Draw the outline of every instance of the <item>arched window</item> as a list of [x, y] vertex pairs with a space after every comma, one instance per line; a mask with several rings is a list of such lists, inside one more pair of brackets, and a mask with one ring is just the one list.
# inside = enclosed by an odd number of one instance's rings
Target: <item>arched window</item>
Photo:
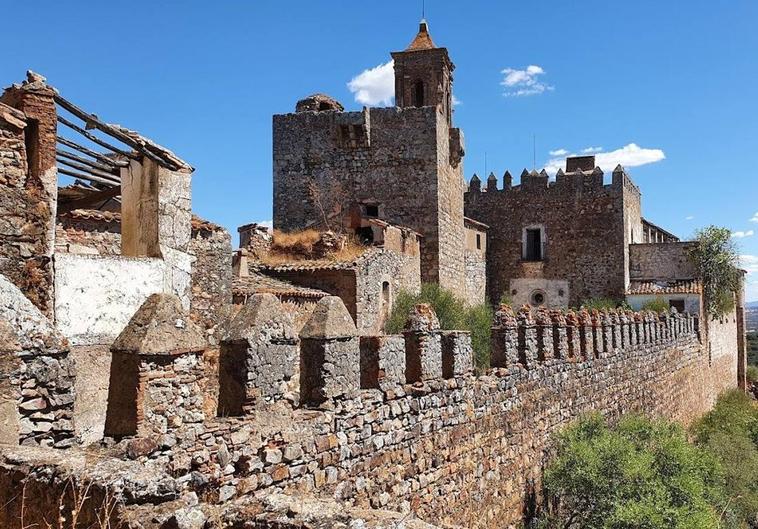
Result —
[[413, 89], [413, 106], [418, 107], [424, 107], [424, 93], [425, 89], [423, 81], [419, 80], [414, 84]]

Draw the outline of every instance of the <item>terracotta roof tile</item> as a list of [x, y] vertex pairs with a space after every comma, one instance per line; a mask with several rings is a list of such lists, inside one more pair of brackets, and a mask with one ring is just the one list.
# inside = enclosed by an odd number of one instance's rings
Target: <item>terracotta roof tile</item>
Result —
[[405, 51], [415, 51], [433, 49], [436, 47], [428, 31], [428, 25], [426, 21], [422, 21], [420, 24], [419, 31], [412, 42]]
[[[107, 223], [121, 223], [121, 216], [119, 212], [89, 209], [76, 209], [71, 211], [60, 213], [58, 216], [82, 220], [97, 221]], [[211, 222], [201, 218], [193, 214], [191, 220], [192, 230], [199, 231], [219, 231], [224, 230], [224, 228]]]
[[627, 291], [627, 295], [676, 294], [698, 294], [702, 293], [702, 285], [699, 279], [688, 279], [686, 280], [674, 280], [668, 281], [664, 280], [654, 281], [631, 281], [630, 285]]
[[232, 285], [232, 290], [234, 295], [250, 296], [257, 293], [270, 293], [279, 296], [298, 297], [320, 299], [330, 294], [317, 289], [299, 286], [287, 281], [269, 276], [262, 273], [258, 273], [247, 277], [234, 279]]

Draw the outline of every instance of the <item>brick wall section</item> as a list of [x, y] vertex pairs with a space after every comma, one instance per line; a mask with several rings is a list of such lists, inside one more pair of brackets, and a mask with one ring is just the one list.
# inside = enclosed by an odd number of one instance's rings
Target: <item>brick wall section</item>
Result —
[[648, 280], [653, 279], [670, 280], [694, 278], [699, 276], [696, 266], [689, 256], [689, 251], [697, 244], [692, 242], [670, 242], [668, 243], [657, 243], [633, 244], [629, 246], [630, 260], [630, 277], [634, 280]]
[[121, 245], [120, 222], [104, 222], [96, 220], [73, 218], [67, 215], [58, 216], [56, 227], [55, 253], [82, 253], [104, 255], [121, 255]]
[[[603, 185], [603, 174], [597, 170], [592, 173], [558, 173], [556, 183], [548, 184], [547, 174], [523, 174], [520, 186], [498, 190], [478, 191], [473, 188], [465, 194], [467, 216], [490, 225], [487, 244], [488, 288], [490, 300], [498, 301], [503, 293], [510, 293], [509, 280], [519, 278], [534, 278], [569, 281], [569, 304], [576, 307], [584, 299], [596, 297], [622, 298], [627, 284], [627, 240], [631, 238], [631, 232], [638, 229], [639, 191], [623, 172], [614, 173], [612, 185]], [[541, 225], [546, 233], [545, 261], [535, 263], [522, 261], [522, 241], [524, 228], [531, 225]]]
[[[463, 295], [463, 211], [462, 164], [450, 165], [450, 129], [444, 116], [433, 107], [417, 108], [373, 108], [358, 112], [305, 112], [273, 116], [274, 224], [278, 230], [290, 231], [321, 223], [322, 217], [309, 191], [309, 185], [314, 183], [324, 197], [344, 195], [346, 204], [324, 203], [324, 210], [346, 212], [354, 202], [372, 201], [380, 203], [380, 216], [389, 222], [409, 227], [423, 234], [421, 264], [423, 281], [440, 282], [446, 287]], [[339, 134], [342, 126], [361, 127], [367, 140], [359, 145], [346, 145]]]

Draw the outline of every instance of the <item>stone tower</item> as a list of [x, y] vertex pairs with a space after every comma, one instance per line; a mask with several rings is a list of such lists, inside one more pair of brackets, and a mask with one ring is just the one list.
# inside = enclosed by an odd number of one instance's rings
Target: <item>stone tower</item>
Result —
[[427, 22], [422, 19], [417, 35], [405, 51], [390, 53], [394, 60], [396, 106], [403, 108], [412, 107], [434, 106], [447, 118], [448, 126], [452, 121], [452, 73], [455, 67], [450, 59], [446, 48], [439, 48], [435, 46], [430, 35]]
[[[322, 108], [323, 95], [309, 97], [299, 103], [294, 113], [274, 115], [273, 122], [274, 224], [278, 230], [293, 231], [338, 222], [347, 212], [359, 210], [364, 217], [376, 217], [390, 223], [408, 227], [423, 235], [420, 252], [422, 281], [438, 284], [465, 298], [465, 245], [463, 164], [464, 148], [463, 133], [452, 125], [452, 72], [454, 67], [445, 48], [436, 48], [430, 37], [427, 24], [422, 22], [419, 32], [406, 50], [392, 53], [395, 62], [396, 82], [396, 106], [388, 108], [373, 107], [351, 112], [341, 110], [342, 106], [334, 102]], [[313, 195], [323, 197], [322, 206], [329, 219], [315, 206]]]

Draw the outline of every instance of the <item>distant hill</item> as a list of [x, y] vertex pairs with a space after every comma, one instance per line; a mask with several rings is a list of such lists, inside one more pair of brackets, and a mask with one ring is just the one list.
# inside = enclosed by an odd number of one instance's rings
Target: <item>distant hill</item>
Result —
[[758, 301], [754, 301], [750, 302], [746, 302], [745, 306], [749, 309], [758, 309]]

